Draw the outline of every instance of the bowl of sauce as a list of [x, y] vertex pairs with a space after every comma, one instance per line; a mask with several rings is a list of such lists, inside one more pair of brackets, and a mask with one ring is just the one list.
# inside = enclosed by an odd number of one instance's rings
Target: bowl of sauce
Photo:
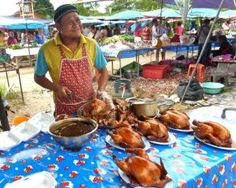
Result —
[[54, 139], [61, 145], [67, 148], [72, 149], [79, 149], [90, 139], [96, 131], [98, 127], [98, 125], [95, 121], [91, 119], [79, 118], [69, 118], [61, 120], [60, 120], [52, 124], [49, 129], [49, 134], [51, 134]]

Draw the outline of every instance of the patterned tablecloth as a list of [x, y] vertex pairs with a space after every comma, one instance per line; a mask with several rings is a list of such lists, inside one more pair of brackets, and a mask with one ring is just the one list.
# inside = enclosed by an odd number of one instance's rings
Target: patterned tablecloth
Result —
[[[110, 146], [105, 143], [106, 131], [100, 128], [94, 138], [89, 141], [80, 151], [73, 151], [67, 150], [56, 143], [49, 134], [40, 133], [32, 139], [17, 146], [6, 152], [0, 152], [0, 187], [4, 187], [6, 183], [11, 182], [25, 176], [42, 171], [49, 171], [55, 178], [59, 187], [73, 187], [77, 188], [88, 187], [88, 188], [99, 187], [109, 188], [128, 187], [121, 179], [118, 174], [117, 167], [112, 158], [112, 152], [119, 158], [127, 156], [125, 152]], [[174, 187], [185, 187], [190, 188], [199, 187], [197, 188], [217, 187], [221, 188], [226, 187], [231, 188], [236, 187], [236, 151], [227, 151], [214, 148], [205, 145], [194, 139], [194, 136], [190, 134], [177, 132], [173, 132], [177, 138], [177, 142], [169, 146], [152, 145], [147, 151], [152, 157], [161, 157], [167, 170], [173, 181]]]

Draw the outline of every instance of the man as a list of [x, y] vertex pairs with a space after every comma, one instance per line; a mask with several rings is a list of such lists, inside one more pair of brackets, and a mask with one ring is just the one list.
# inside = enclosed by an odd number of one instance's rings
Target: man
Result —
[[[160, 26], [157, 20], [158, 19], [153, 19], [152, 22], [153, 25], [151, 30], [152, 34], [152, 42], [156, 40], [157, 40], [158, 44], [157, 43], [157, 47], [160, 47], [162, 43], [161, 42], [160, 37], [164, 34], [166, 33], [166, 29], [161, 25]], [[162, 58], [163, 61], [165, 58], [165, 50], [161, 48], [160, 50]]]
[[[208, 34], [210, 31], [210, 21], [209, 19], [205, 19], [203, 22], [203, 23], [198, 30], [197, 34], [198, 36], [198, 45], [199, 43], [198, 57], [198, 59], [202, 50], [202, 48], [207, 38]], [[205, 65], [207, 65], [209, 60], [209, 56], [211, 51], [211, 43], [209, 40], [208, 42], [202, 56], [200, 60], [200, 64], [201, 63]]]
[[[96, 69], [99, 75], [98, 81], [98, 86], [97, 97], [101, 98], [112, 105], [112, 101], [105, 91], [108, 79], [108, 72], [106, 68], [107, 63], [103, 55], [100, 48], [94, 39], [89, 39], [81, 34], [82, 26], [79, 16], [75, 7], [69, 4], [64, 4], [56, 9], [54, 16], [55, 25], [58, 31], [57, 35], [42, 46], [39, 51], [38, 57], [36, 62], [34, 79], [39, 85], [54, 92], [55, 111], [55, 115], [66, 114], [71, 115], [75, 115], [80, 105], [96, 97], [96, 94], [93, 88], [93, 70]], [[52, 81], [45, 77], [48, 70]]]

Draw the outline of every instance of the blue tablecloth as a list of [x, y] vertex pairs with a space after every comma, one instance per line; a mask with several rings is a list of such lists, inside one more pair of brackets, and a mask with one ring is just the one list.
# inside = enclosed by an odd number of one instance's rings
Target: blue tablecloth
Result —
[[[112, 158], [112, 152], [119, 158], [127, 156], [125, 152], [107, 145], [105, 141], [106, 133], [104, 129], [99, 129], [94, 138], [89, 141], [80, 151], [70, 151], [58, 145], [49, 134], [41, 133], [28, 141], [21, 144], [7, 152], [0, 152], [0, 187], [4, 187], [7, 182], [11, 182], [24, 176], [41, 171], [50, 171], [58, 183], [58, 188], [63, 187], [89, 187], [87, 188], [100, 187], [109, 188], [128, 187], [120, 178], [117, 171], [117, 167]], [[194, 139], [193, 135], [184, 133], [174, 132], [177, 137], [177, 143], [170, 146], [151, 145], [147, 152], [153, 157], [161, 157], [167, 170], [173, 181], [174, 187], [185, 187], [190, 188], [197, 187], [201, 188], [212, 187], [225, 187], [232, 188], [236, 186], [236, 152], [230, 151], [226, 151], [212, 148], [201, 143]]]

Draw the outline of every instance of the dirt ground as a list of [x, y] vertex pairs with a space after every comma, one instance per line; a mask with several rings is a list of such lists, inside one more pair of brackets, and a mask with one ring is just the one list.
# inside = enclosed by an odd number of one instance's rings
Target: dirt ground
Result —
[[[35, 83], [33, 77], [34, 71], [34, 67], [24, 67], [20, 69], [21, 80], [22, 84], [25, 104], [22, 100], [20, 93], [19, 80], [17, 75], [15, 71], [9, 72], [9, 77], [10, 85], [13, 85], [13, 89], [17, 94], [16, 98], [8, 100], [12, 110], [16, 113], [9, 112], [8, 114], [9, 122], [11, 122], [13, 117], [20, 115], [26, 115], [31, 117], [35, 114], [42, 111], [51, 112], [53, 108], [52, 97], [51, 98], [52, 92], [46, 90]], [[155, 54], [147, 54], [149, 55], [141, 56], [140, 61], [141, 65], [155, 60]], [[7, 87], [7, 81], [5, 73], [0, 73], [0, 84], [5, 84]], [[122, 59], [122, 66], [134, 61], [134, 57], [129, 59]], [[109, 82], [108, 89], [113, 90], [113, 82]], [[168, 53], [166, 58], [172, 58], [174, 54], [172, 53]], [[149, 86], [144, 84], [144, 90], [148, 91]], [[115, 64], [115, 68], [119, 68], [118, 67], [119, 62], [117, 61], [113, 64]], [[108, 69], [111, 73], [111, 66], [108, 62]], [[154, 83], [151, 85], [155, 84], [155, 81], [151, 81]], [[176, 84], [175, 82], [172, 84]], [[165, 84], [162, 85], [165, 86]]]

